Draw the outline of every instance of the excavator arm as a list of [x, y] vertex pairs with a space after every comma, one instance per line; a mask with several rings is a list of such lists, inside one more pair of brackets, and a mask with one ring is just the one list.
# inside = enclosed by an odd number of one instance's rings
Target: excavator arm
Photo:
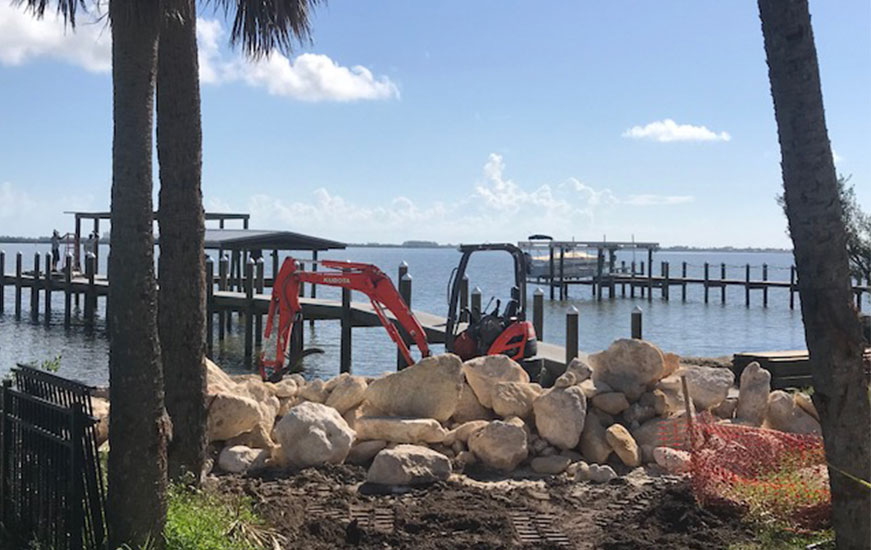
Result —
[[[302, 309], [299, 299], [299, 284], [307, 283], [339, 287], [362, 292], [367, 295], [375, 313], [409, 365], [415, 362], [396, 324], [400, 325], [418, 347], [423, 358], [430, 355], [425, 331], [388, 277], [377, 267], [370, 264], [325, 260], [320, 263], [330, 271], [309, 272], [300, 270], [296, 261], [288, 256], [275, 278], [264, 334], [267, 339], [271, 336], [277, 311], [278, 317], [275, 359], [269, 360], [261, 353], [259, 368], [263, 379], [280, 379], [286, 369], [285, 360], [289, 354], [292, 330], [297, 322], [302, 320]], [[395, 319], [395, 323], [387, 315], [388, 310]]]

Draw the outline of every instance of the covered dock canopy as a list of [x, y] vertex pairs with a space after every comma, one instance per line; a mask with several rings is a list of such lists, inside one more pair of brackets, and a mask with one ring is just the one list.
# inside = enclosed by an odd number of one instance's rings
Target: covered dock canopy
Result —
[[250, 229], [206, 229], [205, 236], [205, 249], [232, 250], [294, 250], [317, 251], [347, 248], [345, 243], [288, 231], [281, 231]]

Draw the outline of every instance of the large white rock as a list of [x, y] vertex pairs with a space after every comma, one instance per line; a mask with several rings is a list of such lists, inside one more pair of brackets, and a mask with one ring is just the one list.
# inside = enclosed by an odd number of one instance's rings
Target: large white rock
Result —
[[489, 409], [485, 407], [479, 402], [477, 397], [469, 384], [464, 381], [462, 387], [460, 398], [456, 410], [452, 416], [452, 420], [459, 423], [463, 423], [475, 420], [491, 420], [493, 416], [493, 412]]
[[324, 381], [320, 379], [315, 379], [308, 382], [299, 389], [298, 396], [301, 400], [317, 403], [324, 403], [328, 395]]
[[450, 460], [444, 455], [428, 448], [414, 445], [399, 445], [391, 449], [384, 449], [376, 455], [367, 473], [367, 482], [384, 485], [414, 485], [430, 483], [448, 479], [452, 472]]
[[680, 415], [668, 418], [654, 418], [644, 423], [638, 428], [632, 431], [632, 435], [638, 445], [643, 446], [648, 445], [652, 447], [664, 446], [679, 447], [688, 443], [688, 434], [685, 413], [681, 413]]
[[336, 409], [341, 414], [345, 414], [346, 412], [362, 403], [367, 386], [365, 379], [359, 376], [350, 375], [343, 378], [336, 383], [326, 400], [325, 404]]
[[515, 416], [523, 418], [527, 417], [531, 413], [533, 401], [540, 395], [541, 391], [539, 386], [531, 384], [519, 382], [499, 382], [494, 385], [491, 393], [493, 409], [496, 414], [504, 418]]
[[754, 426], [761, 426], [765, 418], [768, 405], [768, 400], [770, 389], [771, 374], [754, 361], [747, 365], [741, 374], [739, 395], [735, 418], [742, 423]]
[[608, 349], [590, 356], [590, 364], [593, 369], [593, 380], [604, 382], [614, 390], [624, 393], [630, 401], [636, 401], [648, 386], [661, 378], [664, 371], [664, 360], [662, 352], [652, 343], [635, 339], [620, 339], [612, 343]]
[[620, 392], [610, 392], [598, 394], [591, 399], [593, 406], [611, 415], [617, 415], [630, 407], [629, 402], [624, 394]]
[[204, 362], [206, 370], [207, 394], [212, 395], [220, 392], [229, 393], [235, 388], [236, 382], [210, 359], [205, 358]]
[[590, 378], [592, 375], [592, 367], [584, 360], [578, 357], [576, 357], [571, 361], [566, 369], [565, 373], [571, 373], [574, 375], [575, 383], [579, 384]]
[[612, 388], [602, 381], [597, 381], [590, 378], [580, 383], [579, 386], [587, 398], [590, 399], [599, 394], [613, 392]]
[[819, 414], [811, 398], [808, 394], [801, 392], [796, 392], [794, 395], [794, 400], [795, 404], [818, 421], [820, 421]]
[[769, 428], [786, 432], [801, 434], [821, 434], [821, 427], [819, 422], [800, 407], [796, 405], [792, 395], [779, 389], [769, 394], [767, 414], [763, 426]]
[[605, 463], [612, 452], [611, 446], [607, 443], [606, 430], [595, 410], [590, 410], [587, 414], [581, 436], [579, 449], [586, 460], [593, 463]]
[[507, 356], [501, 355], [490, 355], [478, 357], [467, 361], [463, 364], [463, 369], [467, 382], [471, 386], [481, 405], [488, 408], [493, 408], [492, 394], [494, 386], [499, 382], [516, 382], [529, 383], [529, 376], [521, 366]]
[[280, 445], [284, 463], [300, 468], [327, 463], [337, 464], [343, 462], [347, 456], [355, 437], [355, 433], [336, 410], [321, 404], [312, 402], [304, 402], [292, 408], [276, 425], [274, 431], [275, 438]]
[[482, 420], [474, 420], [462, 424], [449, 431], [446, 435], [443, 443], [446, 445], [452, 445], [458, 441], [466, 444], [471, 435], [488, 425], [490, 421]]
[[688, 390], [695, 407], [700, 410], [707, 410], [715, 407], [725, 400], [734, 382], [734, 373], [728, 368], [687, 365], [678, 370], [676, 374], [660, 381], [659, 387], [668, 389], [677, 394], [682, 396], [682, 388], [681, 375], [686, 377]]
[[482, 463], [491, 468], [506, 471], [514, 470], [520, 463], [528, 457], [527, 434], [523, 427], [501, 421], [493, 421], [484, 428], [476, 432], [469, 438], [468, 443], [469, 448]]
[[212, 396], [209, 402], [207, 417], [207, 431], [209, 441], [224, 441], [252, 430], [261, 420], [261, 409], [260, 404], [251, 398], [229, 393], [219, 392]]
[[578, 445], [583, 430], [586, 413], [586, 398], [582, 390], [577, 385], [566, 388], [553, 388], [545, 392], [534, 401], [533, 406], [535, 418], [535, 424], [539, 435], [550, 443], [562, 449], [570, 449]]
[[377, 454], [387, 446], [388, 442], [383, 440], [367, 440], [365, 441], [356, 441], [353, 445], [346, 459], [347, 463], [362, 465], [369, 463]]
[[284, 378], [277, 383], [269, 383], [273, 394], [281, 400], [295, 397], [299, 390], [299, 386], [295, 380], [290, 378]]
[[217, 466], [224, 472], [241, 474], [257, 468], [258, 466], [262, 467], [265, 463], [266, 458], [269, 456], [269, 451], [264, 449], [254, 449], [241, 445], [224, 447], [218, 457]]
[[420, 418], [375, 416], [364, 416], [356, 420], [355, 428], [358, 440], [384, 440], [397, 443], [441, 443], [445, 438], [447, 432], [438, 421], [430, 418]]
[[460, 399], [463, 384], [462, 363], [455, 354], [443, 354], [426, 358], [402, 370], [375, 380], [366, 389], [364, 397], [366, 402], [387, 415], [432, 418], [442, 422], [447, 421], [455, 412]]
[[226, 441], [225, 447], [231, 447], [239, 445], [256, 449], [272, 449], [275, 445], [271, 437], [272, 425], [267, 429], [260, 422], [252, 430], [236, 436]]
[[625, 465], [631, 467], [638, 467], [641, 463], [641, 455], [637, 444], [627, 429], [619, 424], [615, 424], [606, 429], [606, 439], [609, 445]]

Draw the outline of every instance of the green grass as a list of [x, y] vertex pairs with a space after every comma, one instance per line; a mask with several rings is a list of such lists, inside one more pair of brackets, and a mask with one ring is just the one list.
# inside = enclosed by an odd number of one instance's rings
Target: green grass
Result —
[[[736, 543], [729, 546], [729, 550], [788, 550], [799, 549], [804, 550], [808, 545], [833, 541], [834, 537], [833, 531], [828, 530], [809, 532], [798, 532], [785, 529], [772, 525], [759, 524], [756, 529], [756, 540], [749, 542]], [[822, 544], [819, 548], [823, 550], [834, 549], [834, 543], [830, 545]]]
[[203, 490], [196, 490], [181, 486], [174, 486], [170, 488], [167, 521], [165, 530], [166, 550], [262, 550], [271, 546], [273, 536], [254, 512], [250, 499]]

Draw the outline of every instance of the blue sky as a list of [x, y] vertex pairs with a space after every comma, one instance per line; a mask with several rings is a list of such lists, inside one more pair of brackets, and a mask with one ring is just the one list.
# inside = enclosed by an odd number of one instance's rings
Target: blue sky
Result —
[[[635, 239], [693, 245], [789, 246], [784, 219], [774, 199], [780, 188], [779, 152], [756, 2], [673, 1], [643, 2], [547, 2], [539, 4], [496, 0], [420, 2], [334, 0], [316, 10], [312, 45], [254, 64], [227, 47], [227, 22], [209, 10], [199, 14], [204, 140], [204, 189], [206, 209], [251, 211], [253, 226], [307, 232], [352, 242], [430, 239], [445, 242], [522, 239], [532, 232], [548, 232], [559, 238]], [[82, 21], [74, 34], [53, 18], [38, 22], [0, 0], [0, 234], [47, 235], [53, 227], [72, 229], [63, 209], [106, 209], [109, 205], [111, 133], [110, 31], [101, 23]], [[861, 202], [871, 210], [871, 155], [871, 5], [865, 0], [831, 2], [811, 1], [829, 131], [840, 172], [852, 175]]]

